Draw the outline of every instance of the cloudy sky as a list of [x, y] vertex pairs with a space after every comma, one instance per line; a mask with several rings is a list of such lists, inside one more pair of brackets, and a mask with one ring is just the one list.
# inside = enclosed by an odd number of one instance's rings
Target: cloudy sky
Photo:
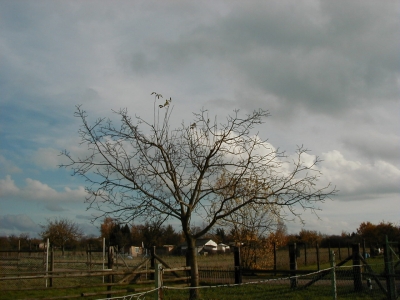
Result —
[[[271, 115], [259, 129], [259, 136], [289, 154], [294, 153], [297, 145], [303, 145], [324, 160], [322, 168], [325, 178], [333, 183], [341, 192], [330, 201], [320, 204], [319, 218], [304, 212], [305, 229], [340, 235], [341, 231], [353, 232], [362, 221], [400, 223], [400, 72], [399, 39], [400, 29], [398, 1], [332, 1], [328, 0], [282, 1], [148, 1], [0, 1], [0, 235], [27, 233], [33, 238], [47, 219], [68, 218], [81, 225], [87, 233], [99, 234], [98, 225], [90, 225], [89, 218], [96, 211], [86, 211], [84, 183], [80, 178], [72, 177], [69, 170], [57, 168], [61, 162], [60, 151], [66, 149], [74, 153], [79, 152], [79, 119], [74, 117], [75, 105], [82, 104], [92, 117], [112, 116], [112, 109], [128, 108], [132, 115], [151, 116], [154, 98], [149, 94], [155, 91], [173, 99], [175, 119], [190, 121], [193, 112], [203, 107], [218, 116], [237, 108], [246, 113], [258, 108], [268, 109]], [[302, 227], [297, 223], [289, 223], [289, 232], [298, 232]]]

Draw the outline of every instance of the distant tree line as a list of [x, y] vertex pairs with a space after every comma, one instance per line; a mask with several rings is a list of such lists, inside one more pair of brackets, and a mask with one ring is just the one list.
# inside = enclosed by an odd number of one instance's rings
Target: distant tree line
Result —
[[344, 247], [349, 244], [365, 242], [367, 247], [380, 247], [384, 246], [386, 235], [389, 241], [396, 242], [400, 242], [400, 226], [392, 223], [383, 221], [378, 224], [373, 224], [370, 222], [362, 222], [354, 232], [350, 233], [344, 231], [339, 235], [327, 235], [320, 232], [302, 229], [298, 234], [294, 234], [288, 235], [287, 240], [288, 243], [293, 243], [304, 244], [308, 246], [315, 246], [317, 242], [320, 247]]
[[18, 236], [17, 235], [1, 236], [0, 237], [0, 250], [16, 250], [27, 251], [31, 250], [31, 251], [39, 249], [39, 245], [42, 241], [38, 238], [30, 238], [28, 234], [23, 233]]
[[[176, 231], [172, 225], [163, 225], [162, 221], [153, 221], [142, 224], [121, 224], [110, 218], [105, 218], [100, 228], [100, 236], [85, 236], [77, 224], [69, 220], [65, 219], [48, 222], [43, 228], [39, 238], [30, 238], [28, 234], [0, 236], [0, 250], [12, 250], [31, 251], [39, 249], [39, 244], [45, 242], [48, 236], [53, 246], [67, 250], [86, 250], [90, 244], [91, 249], [101, 249], [104, 237], [107, 245], [117, 246], [122, 251], [127, 251], [128, 246], [160, 247], [164, 245], [180, 245], [184, 240], [182, 233]], [[370, 222], [362, 222], [353, 233], [343, 232], [339, 235], [329, 235], [315, 231], [302, 229], [298, 234], [287, 234], [285, 226], [280, 226], [276, 231], [261, 235], [247, 229], [241, 231], [233, 228], [229, 230], [220, 227], [203, 237], [212, 239], [218, 243], [239, 243], [244, 246], [244, 252], [249, 257], [253, 257], [249, 261], [260, 255], [254, 249], [266, 248], [270, 249], [273, 243], [278, 247], [284, 247], [291, 243], [296, 243], [314, 248], [317, 243], [321, 247], [345, 247], [349, 244], [365, 242], [367, 247], [383, 247], [387, 235], [389, 241], [400, 242], [400, 226], [392, 223], [383, 221], [378, 224], [374, 224]], [[65, 230], [73, 230], [75, 234], [70, 233], [68, 239], [60, 239], [57, 234], [65, 235]], [[193, 231], [198, 231], [202, 228], [192, 228]], [[50, 232], [55, 236], [49, 235]]]

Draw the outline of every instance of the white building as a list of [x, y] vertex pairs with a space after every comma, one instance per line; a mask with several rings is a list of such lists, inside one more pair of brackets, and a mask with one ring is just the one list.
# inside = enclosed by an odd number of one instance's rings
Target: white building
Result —
[[[196, 239], [196, 244], [195, 246], [198, 254], [211, 253], [216, 253], [217, 251], [217, 247], [218, 247], [217, 243], [210, 239], [198, 239], [197, 241]], [[181, 250], [182, 254], [186, 253], [188, 246], [187, 248], [187, 243], [183, 243], [185, 244], [181, 245]]]

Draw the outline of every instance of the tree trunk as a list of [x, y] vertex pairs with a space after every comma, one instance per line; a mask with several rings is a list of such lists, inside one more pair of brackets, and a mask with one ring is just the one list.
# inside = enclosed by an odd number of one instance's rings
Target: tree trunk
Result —
[[[188, 256], [189, 264], [191, 268], [191, 287], [198, 287], [199, 285], [199, 274], [198, 269], [197, 254], [196, 245], [195, 247], [196, 240], [190, 237], [187, 237], [188, 250]], [[190, 299], [198, 299], [199, 297], [199, 290], [195, 288], [194, 289], [190, 289]]]

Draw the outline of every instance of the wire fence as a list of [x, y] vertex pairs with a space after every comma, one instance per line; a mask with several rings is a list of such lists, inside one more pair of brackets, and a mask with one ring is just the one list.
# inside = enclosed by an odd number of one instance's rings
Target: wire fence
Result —
[[0, 251], [0, 269], [2, 272], [17, 273], [25, 271], [40, 271], [45, 270], [46, 264], [46, 253], [42, 251], [32, 251], [28, 252], [12, 251]]
[[[203, 285], [197, 288], [201, 299], [227, 299], [231, 300], [238, 299], [348, 299], [391, 299], [388, 295], [385, 289], [387, 277], [374, 274], [364, 273], [360, 285], [354, 279], [354, 267], [364, 267], [363, 266], [349, 266], [326, 269], [302, 275], [266, 279], [254, 281], [250, 278], [241, 284], [234, 284], [230, 283], [210, 285]], [[116, 300], [155, 299], [156, 295], [162, 295], [160, 299], [168, 300], [173, 299], [187, 299], [191, 288], [186, 286], [181, 287], [173, 286], [164, 286], [160, 289], [153, 289], [145, 292], [100, 299], [103, 300], [109, 299]], [[227, 281], [231, 281], [233, 276], [226, 276], [233, 273], [221, 270], [209, 270], [200, 271], [200, 276], [203, 280], [207, 278], [212, 281], [222, 281], [223, 277]], [[398, 287], [400, 283], [400, 275], [396, 279]], [[372, 274], [375, 278], [371, 279]]]
[[[383, 259], [377, 259], [367, 260], [359, 265], [354, 265], [351, 260], [345, 265], [339, 266], [305, 274], [301, 274], [304, 270], [296, 270], [297, 276], [282, 275], [283, 271], [276, 276], [273, 271], [253, 270], [243, 270], [243, 280], [241, 284], [235, 284], [235, 273], [237, 269], [230, 267], [200, 266], [199, 273], [200, 284], [199, 291], [203, 299], [280, 299], [331, 299], [336, 294], [338, 299], [396, 299], [393, 295], [400, 295], [400, 265], [397, 257], [391, 263], [396, 271], [389, 276], [387, 272], [388, 266]], [[140, 261], [135, 261], [116, 255], [115, 260], [119, 262], [114, 265], [114, 272], [120, 270], [120, 274], [115, 273], [114, 278], [110, 281], [107, 275], [99, 275], [107, 265], [105, 261], [104, 253], [95, 251], [67, 252], [63, 255], [61, 251], [54, 251], [53, 255], [47, 256], [46, 251], [32, 251], [28, 252], [8, 251], [1, 251], [0, 256], [0, 290], [35, 290], [39, 287], [50, 287], [57, 289], [80, 286], [99, 286], [99, 290], [107, 293], [104, 284], [108, 282], [117, 282], [126, 276], [122, 271], [132, 270]], [[126, 295], [111, 298], [111, 292], [107, 299], [154, 299], [157, 293], [161, 293], [164, 299], [187, 299], [190, 288], [187, 277], [176, 284], [169, 283], [168, 279], [176, 278], [171, 274], [164, 274], [164, 286], [156, 290], [153, 284], [147, 282], [146, 291], [138, 292], [138, 285], [132, 286], [124, 291], [119, 291], [113, 287], [113, 292]], [[140, 284], [151, 279], [150, 267], [147, 263], [142, 265], [138, 280]], [[394, 284], [394, 291], [389, 290], [388, 283], [391, 279]], [[88, 299], [99, 299], [100, 295], [85, 298]], [[180, 271], [182, 277], [187, 276], [187, 271]], [[76, 277], [67, 277], [71, 273]], [[82, 293], [82, 295], [90, 295], [90, 293]], [[66, 290], [65, 296], [69, 295]]]
[[[0, 272], [2, 277], [10, 276], [8, 277], [18, 276], [35, 272], [42, 272], [46, 271], [46, 253], [42, 251], [18, 252], [20, 251], [0, 251]], [[32, 278], [29, 282], [23, 279], [19, 280], [3, 282], [0, 283], [0, 287], [3, 291], [6, 288], [16, 288], [25, 286], [26, 284], [34, 286], [46, 286], [46, 280], [39, 278], [38, 279]]]
[[55, 287], [66, 286], [64, 285], [72, 286], [76, 284], [89, 284], [103, 282], [102, 278], [88, 277], [74, 278], [64, 278], [60, 275], [50, 279], [39, 276], [45, 272], [52, 272], [56, 271], [60, 274], [75, 271], [92, 271], [104, 269], [104, 259], [101, 252], [93, 252], [89, 253], [84, 251], [79, 252], [68, 252], [62, 253], [61, 251], [53, 252], [47, 252], [45, 249], [40, 251], [31, 251], [27, 252], [19, 251], [0, 251], [0, 272], [2, 278], [8, 277], [16, 279], [5, 282], [1, 281], [0, 286], [1, 290], [10, 289], [22, 289], [44, 287], [50, 286]]

